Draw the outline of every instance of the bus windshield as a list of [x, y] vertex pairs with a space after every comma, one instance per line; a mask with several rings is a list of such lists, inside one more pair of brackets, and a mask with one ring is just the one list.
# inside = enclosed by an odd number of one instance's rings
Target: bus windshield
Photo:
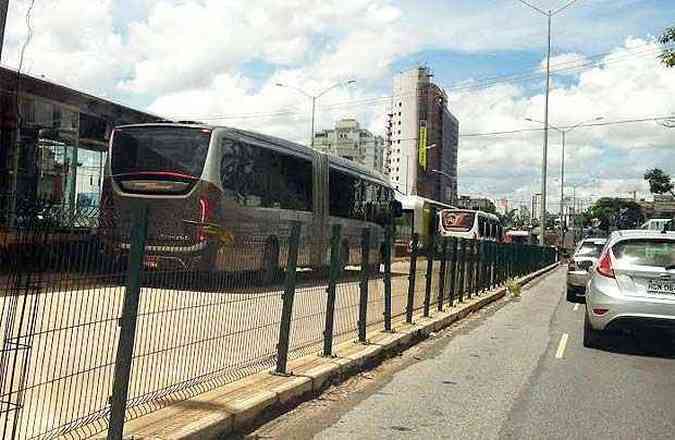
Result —
[[169, 173], [180, 174], [187, 177], [200, 178], [207, 155], [211, 134], [211, 130], [198, 128], [179, 127], [149, 126], [147, 127], [133, 127], [117, 129], [114, 135], [111, 150], [111, 171], [113, 176], [140, 173]]
[[449, 230], [469, 231], [473, 228], [476, 212], [458, 211], [446, 210], [442, 212], [442, 225], [444, 229]]

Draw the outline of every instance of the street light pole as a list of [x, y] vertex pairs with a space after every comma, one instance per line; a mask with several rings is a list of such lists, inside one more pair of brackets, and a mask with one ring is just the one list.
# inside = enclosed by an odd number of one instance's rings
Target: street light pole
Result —
[[566, 227], [564, 211], [564, 187], [565, 153], [565, 139], [566, 131], [562, 130], [561, 133], [562, 138], [561, 165], [561, 183], [560, 206], [561, 232], [561, 248], [564, 248], [565, 231]]
[[312, 96], [312, 105], [311, 126], [311, 139], [310, 144], [312, 149], [314, 149], [315, 138], [315, 113], [316, 101], [317, 97], [316, 96]]
[[0, 0], [0, 62], [2, 59], [2, 54], [4, 45], [4, 41], [5, 31], [8, 9], [9, 0]]
[[547, 53], [546, 76], [545, 107], [545, 115], [544, 138], [543, 147], [542, 170], [542, 177], [541, 188], [542, 198], [540, 211], [541, 223], [541, 231], [539, 239], [540, 246], [544, 246], [545, 242], [546, 217], [547, 171], [548, 128], [549, 106], [550, 82], [550, 62], [551, 40], [551, 12], [549, 9], [548, 14], [548, 44]]
[[542, 220], [541, 227], [541, 233], [539, 239], [540, 245], [544, 246], [545, 221], [547, 192], [546, 194], [547, 180], [547, 162], [549, 105], [550, 83], [550, 64], [551, 42], [551, 27], [552, 17], [570, 6], [578, 0], [571, 0], [563, 6], [555, 10], [551, 10], [545, 11], [531, 4], [524, 0], [517, 0], [521, 3], [541, 14], [547, 16], [547, 52], [546, 75], [545, 105], [543, 154], [542, 163], [542, 177], [541, 188], [542, 196], [540, 214]]
[[299, 88], [289, 85], [281, 83], [276, 83], [277, 87], [289, 88], [298, 92], [302, 94], [311, 99], [312, 103], [311, 118], [311, 135], [310, 144], [313, 149], [314, 147], [315, 117], [316, 111], [316, 100], [331, 90], [341, 85], [348, 85], [352, 84], [356, 82], [355, 80], [347, 80], [349, 81], [340, 82], [336, 83], [325, 89], [321, 92], [315, 95], [310, 94]]
[[589, 122], [601, 120], [605, 118], [601, 116], [586, 121], [582, 121], [572, 126], [563, 129], [553, 125], [548, 124], [548, 121], [540, 121], [529, 118], [525, 118], [527, 121], [539, 123], [545, 125], [545, 129], [549, 127], [561, 133], [561, 145], [562, 149], [561, 154], [561, 174], [560, 205], [560, 227], [561, 231], [560, 236], [561, 242], [561, 246], [564, 246], [565, 231], [564, 224], [564, 181], [565, 159], [565, 151], [566, 133], [567, 133], [577, 128], [583, 124]]

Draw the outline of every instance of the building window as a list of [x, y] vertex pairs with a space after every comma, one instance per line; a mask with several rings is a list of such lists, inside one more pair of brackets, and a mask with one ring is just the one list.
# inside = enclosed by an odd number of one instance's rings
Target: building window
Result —
[[401, 125], [401, 121], [399, 119], [398, 124], [399, 125]]
[[402, 113], [400, 112], [398, 114], [400, 117]]
[[403, 106], [402, 105], [402, 102], [399, 102], [399, 107]]
[[401, 134], [401, 130], [398, 130], [398, 134], [400, 135]]

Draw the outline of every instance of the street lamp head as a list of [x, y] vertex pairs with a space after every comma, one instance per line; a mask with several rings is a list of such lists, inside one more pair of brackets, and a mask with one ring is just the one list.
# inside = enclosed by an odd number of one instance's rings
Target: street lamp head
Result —
[[281, 83], [276, 83], [275, 85], [278, 87], [286, 87], [285, 84]]
[[347, 82], [344, 84], [348, 85], [352, 84], [357, 82], [357, 81], [352, 79], [352, 80], [345, 81]]
[[529, 118], [525, 118], [526, 121], [535, 122], [533, 119], [528, 117]]
[[599, 121], [605, 119], [603, 116], [600, 116], [593, 119], [596, 121]]

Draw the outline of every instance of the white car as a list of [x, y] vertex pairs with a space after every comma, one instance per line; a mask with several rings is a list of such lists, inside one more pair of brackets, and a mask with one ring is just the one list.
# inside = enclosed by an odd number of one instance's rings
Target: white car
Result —
[[570, 302], [578, 302], [583, 303], [587, 283], [590, 278], [590, 274], [607, 240], [604, 238], [589, 238], [580, 242], [568, 264], [566, 290], [566, 299]]
[[587, 287], [583, 342], [585, 347], [597, 347], [601, 345], [601, 336], [604, 331], [616, 329], [650, 327], [661, 329], [675, 329], [675, 231], [663, 232], [644, 230], [636, 231], [618, 231], [611, 235], [596, 265]]

